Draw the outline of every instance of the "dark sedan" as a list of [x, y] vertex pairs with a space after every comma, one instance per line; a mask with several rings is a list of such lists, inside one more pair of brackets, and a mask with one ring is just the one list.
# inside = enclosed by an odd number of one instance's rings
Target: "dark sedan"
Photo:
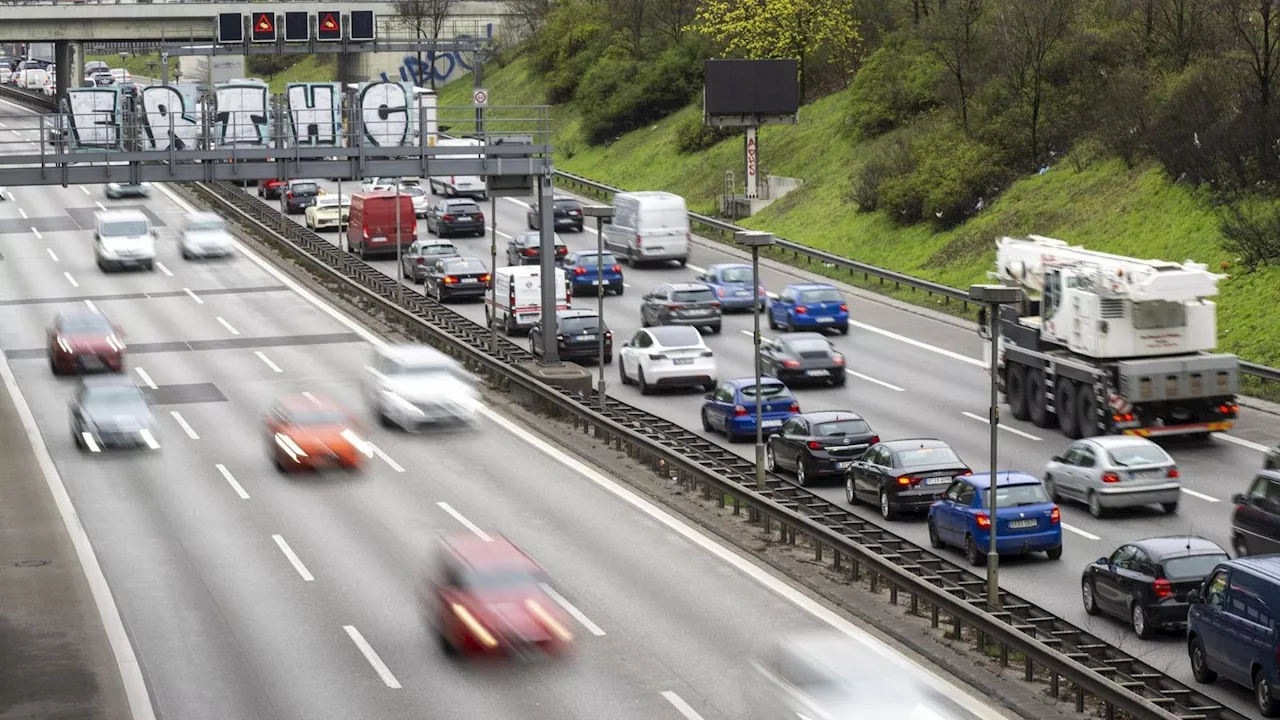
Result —
[[[578, 201], [571, 198], [555, 198], [553, 208], [554, 228], [558, 231], [562, 229], [577, 232], [583, 232], [584, 222], [582, 207]], [[527, 222], [530, 230], [536, 230], [540, 229], [538, 206], [531, 206], [527, 214]]]
[[[604, 364], [612, 364], [612, 333], [602, 322], [595, 310], [563, 310], [556, 313], [557, 325], [555, 330], [558, 347], [558, 353], [562, 359], [599, 359], [599, 336], [604, 335]], [[530, 352], [539, 357], [542, 353], [542, 328], [540, 323], [534, 325], [530, 332]]]
[[829, 383], [836, 386], [844, 386], [846, 378], [844, 355], [838, 352], [824, 335], [813, 331], [765, 339], [761, 345], [761, 355], [764, 372], [777, 378], [790, 386], [808, 383]]
[[309, 180], [295, 180], [289, 182], [283, 189], [286, 214], [293, 215], [305, 212], [306, 208], [315, 203], [316, 199], [321, 192], [317, 183]]
[[85, 378], [71, 406], [73, 440], [80, 449], [95, 453], [105, 449], [128, 448], [146, 448], [156, 451], [160, 447], [155, 436], [156, 423], [145, 394], [127, 378], [115, 376]]
[[107, 183], [105, 191], [106, 197], [110, 199], [137, 198], [145, 198], [150, 196], [150, 188], [146, 184], [123, 183], [113, 183]]
[[1188, 614], [1187, 592], [1199, 586], [1218, 563], [1230, 559], [1225, 549], [1208, 540], [1197, 536], [1181, 535], [1132, 541], [1120, 546], [1108, 557], [1100, 558], [1085, 569], [1080, 583], [1083, 606], [1089, 615], [1107, 614], [1128, 621], [1139, 638], [1148, 639], [1161, 629], [1184, 629]]
[[490, 274], [484, 263], [479, 259], [472, 257], [454, 257], [438, 260], [432, 265], [425, 275], [424, 291], [440, 302], [457, 299], [466, 299], [483, 298], [490, 283]]
[[930, 506], [941, 497], [956, 476], [971, 474], [971, 470], [947, 443], [932, 438], [919, 438], [888, 441], [874, 445], [849, 466], [845, 474], [846, 498], [851, 505], [862, 501], [877, 504], [884, 519], [894, 519], [902, 513], [927, 513]]
[[483, 236], [485, 232], [485, 216], [473, 200], [465, 198], [451, 198], [440, 200], [426, 211], [426, 230], [443, 238], [458, 235], [468, 235]]
[[[508, 266], [529, 265], [535, 265], [540, 263], [541, 236], [538, 231], [526, 231], [518, 234], [508, 242], [506, 257]], [[560, 236], [554, 235], [554, 243], [557, 262], [562, 261], [568, 253], [568, 247]]]
[[[799, 485], [807, 486], [817, 479], [841, 476], [853, 460], [869, 446], [880, 440], [866, 421], [856, 413], [840, 411], [823, 411], [795, 415], [784, 422], [778, 433], [770, 436], [766, 445], [766, 466], [769, 471], [778, 472], [783, 469], [794, 470]], [[749, 414], [754, 409], [747, 407]]]

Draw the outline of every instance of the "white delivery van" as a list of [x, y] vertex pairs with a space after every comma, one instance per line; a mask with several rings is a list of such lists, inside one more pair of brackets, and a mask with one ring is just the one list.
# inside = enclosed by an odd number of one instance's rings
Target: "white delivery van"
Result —
[[43, 68], [31, 66], [19, 70], [16, 85], [21, 88], [33, 91], [43, 91], [52, 81], [49, 71]]
[[149, 271], [153, 270], [156, 255], [155, 234], [148, 217], [139, 210], [113, 210], [97, 212], [95, 216], [94, 249], [98, 267], [105, 272], [112, 268], [137, 267]]
[[[471, 197], [477, 199], [486, 199], [487, 193], [485, 180], [478, 176], [433, 176], [429, 178], [430, 191], [435, 194], [444, 194], [450, 197]], [[481, 159], [478, 149], [482, 143], [474, 139], [440, 138], [435, 142], [435, 148], [477, 148], [476, 153], [464, 154], [455, 154], [451, 153], [444, 157], [450, 159]]]
[[[492, 308], [486, 306], [486, 325], [492, 312], [495, 321], [508, 336], [522, 330], [526, 332], [541, 319], [542, 305], [541, 267], [532, 265], [499, 268], [493, 275], [494, 288]], [[555, 272], [557, 285], [563, 288], [563, 301], [557, 304], [557, 310], [569, 309], [571, 288], [564, 269], [557, 268]]]
[[624, 259], [633, 266], [640, 263], [676, 261], [683, 266], [688, 262], [691, 238], [687, 207], [683, 198], [671, 193], [655, 191], [618, 193], [614, 197], [615, 214], [610, 224], [604, 225], [604, 244], [616, 257]]

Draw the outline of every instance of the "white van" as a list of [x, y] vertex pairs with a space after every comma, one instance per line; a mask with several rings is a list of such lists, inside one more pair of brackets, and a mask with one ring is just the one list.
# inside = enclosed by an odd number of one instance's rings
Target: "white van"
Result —
[[[482, 200], [487, 198], [487, 192], [485, 180], [478, 176], [433, 176], [429, 178], [430, 189], [433, 194], [444, 194], [450, 197], [470, 197]], [[435, 147], [439, 148], [468, 147], [480, 147], [481, 143], [474, 139], [440, 138], [435, 143]], [[474, 154], [450, 154], [444, 157], [451, 159], [478, 159], [482, 156], [478, 152]]]
[[[492, 312], [496, 323], [510, 336], [518, 331], [527, 331], [541, 319], [542, 303], [541, 267], [531, 265], [499, 268], [494, 274], [494, 297], [492, 301]], [[563, 269], [557, 268], [555, 272], [557, 284], [564, 287], [563, 303], [557, 303], [557, 310], [569, 309], [571, 289], [567, 275]], [[486, 323], [488, 325], [491, 309], [486, 302]]]
[[149, 271], [153, 271], [156, 254], [154, 231], [147, 216], [139, 210], [112, 210], [98, 212], [95, 216], [94, 248], [98, 267], [105, 272], [112, 268], [137, 267]]
[[27, 67], [18, 71], [16, 85], [21, 88], [34, 91], [43, 91], [52, 81], [49, 71], [43, 68], [31, 67]]
[[686, 203], [682, 197], [671, 193], [656, 191], [619, 193], [614, 196], [615, 214], [611, 223], [604, 225], [604, 244], [616, 257], [624, 259], [633, 266], [645, 262], [677, 261], [682, 267], [688, 262], [691, 236]]

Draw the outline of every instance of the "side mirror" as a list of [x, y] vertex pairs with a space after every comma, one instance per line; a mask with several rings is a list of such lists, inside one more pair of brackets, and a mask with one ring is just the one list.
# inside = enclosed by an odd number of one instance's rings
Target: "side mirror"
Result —
[[1242, 493], [1237, 493], [1231, 496], [1231, 503], [1238, 505], [1246, 504], [1246, 496]]
[[713, 392], [709, 392], [703, 395], [705, 400], [713, 400], [714, 398], [714, 394]]
[[1056, 455], [1054, 455], [1049, 459], [1053, 462], [1059, 462], [1059, 463], [1063, 462], [1063, 460], [1062, 456]]
[[1192, 589], [1187, 592], [1186, 599], [1187, 603], [1192, 605], [1201, 604], [1202, 600], [1198, 589]]
[[1106, 557], [1100, 557], [1095, 562], [1095, 564], [1104, 565], [1104, 566], [1109, 564], [1109, 559]]

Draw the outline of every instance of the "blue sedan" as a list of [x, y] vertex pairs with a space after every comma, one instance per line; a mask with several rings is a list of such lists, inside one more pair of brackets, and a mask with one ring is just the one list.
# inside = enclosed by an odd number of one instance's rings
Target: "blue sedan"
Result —
[[[1016, 555], [1044, 551], [1051, 560], [1060, 559], [1063, 550], [1060, 510], [1048, 495], [1039, 478], [1022, 472], [1007, 471], [997, 473], [996, 495], [997, 551], [1000, 556]], [[990, 473], [955, 477], [941, 499], [930, 507], [928, 515], [928, 532], [932, 547], [939, 549], [949, 546], [963, 549], [968, 560], [974, 567], [985, 564], [990, 542]]]
[[[731, 443], [754, 437], [756, 426], [755, 413], [756, 399], [754, 378], [742, 378], [720, 382], [714, 391], [706, 394], [701, 413], [703, 429], [709, 432], [720, 431], [725, 433]], [[783, 382], [771, 377], [762, 377], [761, 382], [761, 425], [766, 435], [777, 432], [786, 420], [800, 412], [797, 400], [789, 388]]]
[[570, 281], [574, 295], [583, 290], [594, 290], [597, 284], [602, 284], [616, 295], [623, 295], [625, 286], [621, 266], [610, 252], [606, 251], [601, 256], [594, 249], [568, 253], [559, 263], [565, 271]]
[[[715, 292], [723, 310], [754, 310], [752, 294], [752, 268], [749, 264], [728, 263], [711, 265], [696, 279], [706, 284]], [[767, 295], [764, 285], [759, 285], [756, 291], [756, 299], [762, 312], [767, 309]]]
[[786, 286], [776, 299], [769, 306], [768, 321], [771, 329], [784, 329], [790, 333], [799, 330], [818, 331], [835, 328], [842, 334], [849, 334], [849, 308], [842, 295], [834, 286], [826, 284], [794, 284]]

